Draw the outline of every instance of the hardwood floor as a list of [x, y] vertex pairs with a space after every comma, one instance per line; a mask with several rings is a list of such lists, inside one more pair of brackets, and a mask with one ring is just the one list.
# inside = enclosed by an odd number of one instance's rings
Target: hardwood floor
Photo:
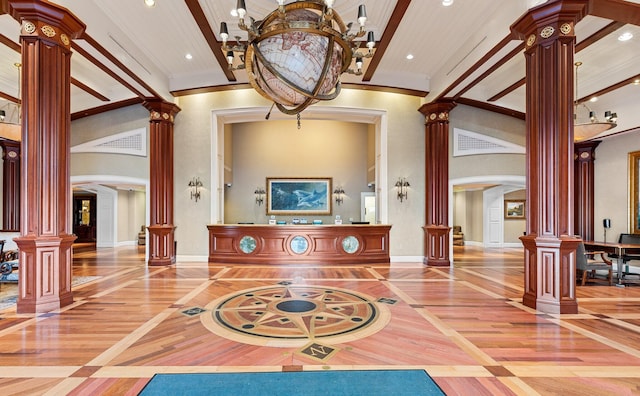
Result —
[[[17, 315], [14, 307], [0, 311], [0, 395], [136, 395], [156, 372], [230, 372], [417, 368], [426, 370], [448, 395], [609, 395], [640, 394], [640, 286], [619, 287], [596, 283], [576, 287], [580, 310], [577, 315], [552, 315], [536, 312], [521, 305], [523, 290], [523, 258], [521, 249], [483, 250], [469, 246], [455, 247], [453, 268], [427, 268], [418, 263], [394, 263], [387, 265], [314, 267], [309, 265], [267, 266], [212, 265], [182, 261], [171, 267], [146, 267], [143, 253], [137, 246], [95, 250], [81, 245], [74, 250], [74, 276], [97, 276], [101, 277], [74, 287], [74, 304], [59, 311], [34, 315]], [[255, 324], [265, 323], [265, 310], [274, 306], [282, 311], [315, 309], [313, 305], [275, 304], [273, 299], [298, 300], [316, 298], [288, 285], [303, 286], [311, 290], [350, 291], [358, 298], [371, 297], [390, 316], [383, 326], [364, 326], [364, 332], [340, 339], [310, 339], [334, 350], [327, 358], [301, 353], [301, 346], [275, 342], [247, 343], [240, 337], [223, 337], [210, 329], [211, 315], [221, 297], [244, 295], [274, 287], [289, 287], [294, 295], [254, 296], [258, 319], [246, 319]], [[340, 320], [342, 306], [329, 298], [322, 303], [335, 308], [336, 314], [327, 313], [297, 322], [315, 336], [319, 321]], [[272, 326], [291, 326], [290, 317]], [[242, 325], [242, 315], [232, 319]]]

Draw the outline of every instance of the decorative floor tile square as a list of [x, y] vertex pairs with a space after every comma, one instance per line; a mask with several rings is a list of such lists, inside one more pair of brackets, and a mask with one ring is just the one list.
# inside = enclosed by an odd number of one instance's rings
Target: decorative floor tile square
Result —
[[181, 312], [182, 314], [191, 317], [196, 316], [201, 314], [207, 310], [199, 307], [193, 307], [182, 311]]
[[312, 343], [307, 345], [296, 353], [306, 356], [319, 361], [326, 361], [332, 356], [340, 350], [338, 348], [320, 344], [316, 343]]
[[391, 305], [393, 305], [397, 303], [397, 300], [389, 298], [382, 297], [378, 299], [377, 302], [386, 304]]

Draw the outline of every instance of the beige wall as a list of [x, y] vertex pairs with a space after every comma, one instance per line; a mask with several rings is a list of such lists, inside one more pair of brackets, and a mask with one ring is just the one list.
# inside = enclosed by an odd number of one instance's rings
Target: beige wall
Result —
[[345, 223], [352, 219], [358, 221], [360, 217], [360, 191], [368, 191], [367, 182], [367, 125], [343, 122], [315, 120], [305, 120], [301, 129], [297, 129], [296, 125], [287, 121], [271, 121], [233, 124], [232, 168], [235, 182], [225, 193], [225, 223], [248, 222], [267, 223], [266, 203], [260, 206], [255, 203], [254, 190], [258, 187], [266, 188], [266, 177], [325, 177], [332, 178], [334, 188], [341, 185], [345, 191], [344, 202], [338, 206], [332, 198], [332, 216], [313, 215], [303, 216], [277, 216], [278, 220], [290, 221], [294, 217], [305, 217], [310, 222], [314, 219], [321, 219], [325, 223], [333, 223], [335, 215], [340, 215]]
[[[376, 187], [389, 198], [388, 217], [392, 225], [391, 244], [391, 256], [423, 256], [422, 248], [424, 217], [424, 119], [417, 110], [421, 104], [419, 99], [396, 94], [357, 91], [345, 89], [335, 101], [318, 105], [383, 110], [387, 116], [387, 152], [388, 180], [386, 185]], [[216, 204], [211, 184], [212, 160], [211, 155], [212, 111], [257, 106], [270, 107], [269, 103], [250, 89], [179, 97], [178, 104], [182, 110], [176, 117], [175, 134], [174, 190], [176, 238], [179, 242], [178, 254], [207, 257], [208, 245], [206, 225], [210, 223], [212, 208]], [[595, 215], [597, 236], [602, 235], [601, 218], [611, 218], [613, 227], [609, 234], [616, 239], [619, 233], [628, 231], [627, 152], [640, 150], [640, 142], [636, 136], [629, 134], [604, 140], [596, 152]], [[101, 137], [142, 127], [148, 127], [148, 113], [141, 105], [77, 120], [72, 123], [72, 144], [77, 144]], [[452, 111], [450, 129], [457, 127], [525, 145], [524, 121], [460, 105]], [[72, 174], [122, 174], [148, 179], [148, 158], [106, 154], [73, 154], [71, 162]], [[451, 158], [449, 175], [452, 179], [473, 176], [504, 174], [521, 175], [525, 173], [524, 155], [502, 154]], [[471, 191], [464, 194], [465, 203], [455, 203], [467, 209], [464, 215], [454, 214], [455, 223], [462, 224], [466, 239], [482, 242], [482, 191]], [[240, 199], [247, 200], [247, 206], [255, 210], [253, 191], [257, 186], [253, 179], [244, 183], [240, 177], [234, 177], [231, 190], [244, 191]], [[401, 176], [407, 177], [411, 184], [408, 199], [401, 203], [395, 197], [394, 182]], [[194, 176], [199, 176], [204, 183], [201, 200], [196, 202], [190, 199], [187, 183]], [[357, 200], [355, 196], [348, 190], [348, 199]], [[368, 133], [372, 133], [372, 125], [367, 125]], [[231, 150], [231, 161], [235, 163], [235, 156]], [[512, 231], [513, 235], [523, 232], [519, 229]], [[302, 117], [303, 129], [306, 121], [303, 113]], [[226, 128], [230, 131], [235, 128], [230, 124]], [[334, 175], [322, 175], [338, 178], [333, 170]], [[296, 125], [293, 116], [290, 123]]]
[[[71, 147], [76, 145], [112, 135], [142, 128], [149, 128], [149, 112], [139, 104], [101, 114], [76, 120], [71, 123]], [[98, 153], [75, 153], [71, 155], [70, 170], [72, 176], [95, 175], [124, 176], [148, 180], [149, 174], [148, 157], [129, 155]], [[147, 135], [147, 148], [148, 146], [148, 132]]]
[[[451, 111], [450, 122], [450, 156], [453, 152], [453, 129], [458, 128], [503, 140], [526, 147], [526, 139], [525, 134], [526, 126], [523, 120], [463, 105], [458, 105]], [[463, 177], [497, 175], [525, 175], [526, 169], [525, 154], [483, 154], [455, 157], [451, 157], [449, 172], [450, 179], [455, 179]]]
[[596, 149], [595, 155], [594, 212], [594, 239], [599, 240], [604, 240], [604, 230], [601, 219], [611, 218], [611, 228], [607, 232], [607, 241], [617, 241], [620, 233], [630, 233], [629, 184], [628, 153], [640, 150], [640, 139], [637, 133], [628, 133], [619, 136], [605, 139]]
[[[424, 196], [424, 118], [417, 110], [421, 104], [419, 98], [396, 94], [343, 89], [339, 97], [328, 103], [321, 103], [316, 106], [342, 107], [382, 110], [386, 112], [387, 150], [386, 162], [389, 178], [386, 185], [376, 187], [389, 200], [388, 215], [391, 225], [390, 248], [392, 256], [412, 256], [421, 257], [423, 253]], [[264, 106], [266, 113], [271, 104], [251, 90], [233, 91], [194, 95], [179, 98], [177, 102], [182, 110], [176, 117], [175, 128], [176, 143], [175, 148], [175, 206], [176, 238], [179, 242], [179, 254], [205, 256], [208, 251], [207, 227], [212, 217], [212, 208], [218, 204], [214, 198], [217, 194], [211, 178], [212, 161], [221, 160], [211, 157], [212, 110], [237, 109], [252, 106]], [[179, 188], [195, 175], [201, 177], [204, 184], [203, 199], [197, 203], [189, 199], [188, 188]], [[245, 191], [241, 199], [253, 202], [253, 192], [257, 186], [256, 179], [246, 182], [237, 176], [234, 171], [232, 190]], [[408, 199], [401, 203], [395, 197], [394, 183], [399, 176], [406, 176], [412, 184]], [[303, 133], [307, 120], [302, 112], [302, 130], [297, 131], [295, 117], [288, 117], [286, 121], [295, 132]], [[340, 179], [340, 173], [334, 170], [332, 175], [323, 170], [317, 174], [334, 177], [334, 182]], [[350, 196], [351, 201], [357, 201], [360, 197]], [[289, 143], [281, 141], [274, 144], [284, 145]], [[274, 123], [279, 120], [272, 119], [266, 123]], [[238, 139], [235, 135], [233, 139], [235, 145]], [[264, 210], [253, 206], [253, 210]], [[347, 195], [354, 193], [347, 190]], [[341, 144], [337, 140], [334, 145]]]

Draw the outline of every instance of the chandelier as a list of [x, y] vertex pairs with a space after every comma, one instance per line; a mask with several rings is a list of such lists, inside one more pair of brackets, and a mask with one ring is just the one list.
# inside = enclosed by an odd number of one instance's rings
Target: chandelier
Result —
[[[359, 29], [355, 32], [350, 31], [352, 23], [345, 25], [341, 17], [333, 8], [334, 0], [310, 0], [296, 1], [285, 5], [283, 0], [278, 0], [278, 8], [259, 21], [249, 17], [250, 23], [245, 22], [247, 11], [244, 0], [238, 0], [236, 9], [231, 12], [239, 18], [238, 27], [247, 32], [248, 38], [246, 44], [241, 42], [238, 35], [233, 46], [228, 45], [229, 35], [226, 22], [221, 22], [220, 35], [222, 39], [222, 50], [225, 52], [230, 70], [246, 69], [250, 85], [264, 97], [271, 101], [283, 113], [300, 117], [300, 113], [309, 106], [320, 101], [333, 100], [340, 92], [340, 75], [346, 73], [362, 75], [362, 59], [372, 57], [375, 43], [373, 32], [368, 33], [366, 46], [369, 50], [362, 53], [357, 51], [359, 46], [355, 39], [365, 35], [364, 25], [367, 19], [365, 5], [360, 5], [358, 11]], [[234, 53], [239, 53], [240, 65], [234, 67]], [[350, 69], [352, 58], [356, 58], [356, 69]]]
[[[584, 103], [578, 103], [578, 95], [577, 91], [578, 81], [578, 69], [582, 64], [582, 62], [575, 62], [575, 87], [574, 110], [574, 141], [578, 142], [590, 139], [604, 132], [617, 126], [617, 114], [607, 110], [604, 114], [604, 121], [600, 121], [592, 110]], [[586, 116], [579, 116], [578, 114], [580, 110], [584, 110], [583, 112]]]

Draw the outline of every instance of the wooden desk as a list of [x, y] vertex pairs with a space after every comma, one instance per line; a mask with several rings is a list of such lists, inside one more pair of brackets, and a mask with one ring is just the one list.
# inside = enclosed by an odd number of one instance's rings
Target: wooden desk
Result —
[[640, 245], [636, 244], [628, 244], [612, 242], [584, 241], [585, 248], [589, 249], [590, 248], [617, 254], [617, 283], [620, 285], [624, 285], [624, 283], [638, 282], [639, 280], [632, 280], [624, 279], [625, 275], [623, 268], [624, 267], [623, 256], [629, 252], [636, 252], [640, 251]]
[[208, 261], [218, 263], [275, 264], [326, 264], [389, 263], [389, 237], [390, 225], [258, 225], [233, 224], [235, 225], [209, 225], [209, 252]]

